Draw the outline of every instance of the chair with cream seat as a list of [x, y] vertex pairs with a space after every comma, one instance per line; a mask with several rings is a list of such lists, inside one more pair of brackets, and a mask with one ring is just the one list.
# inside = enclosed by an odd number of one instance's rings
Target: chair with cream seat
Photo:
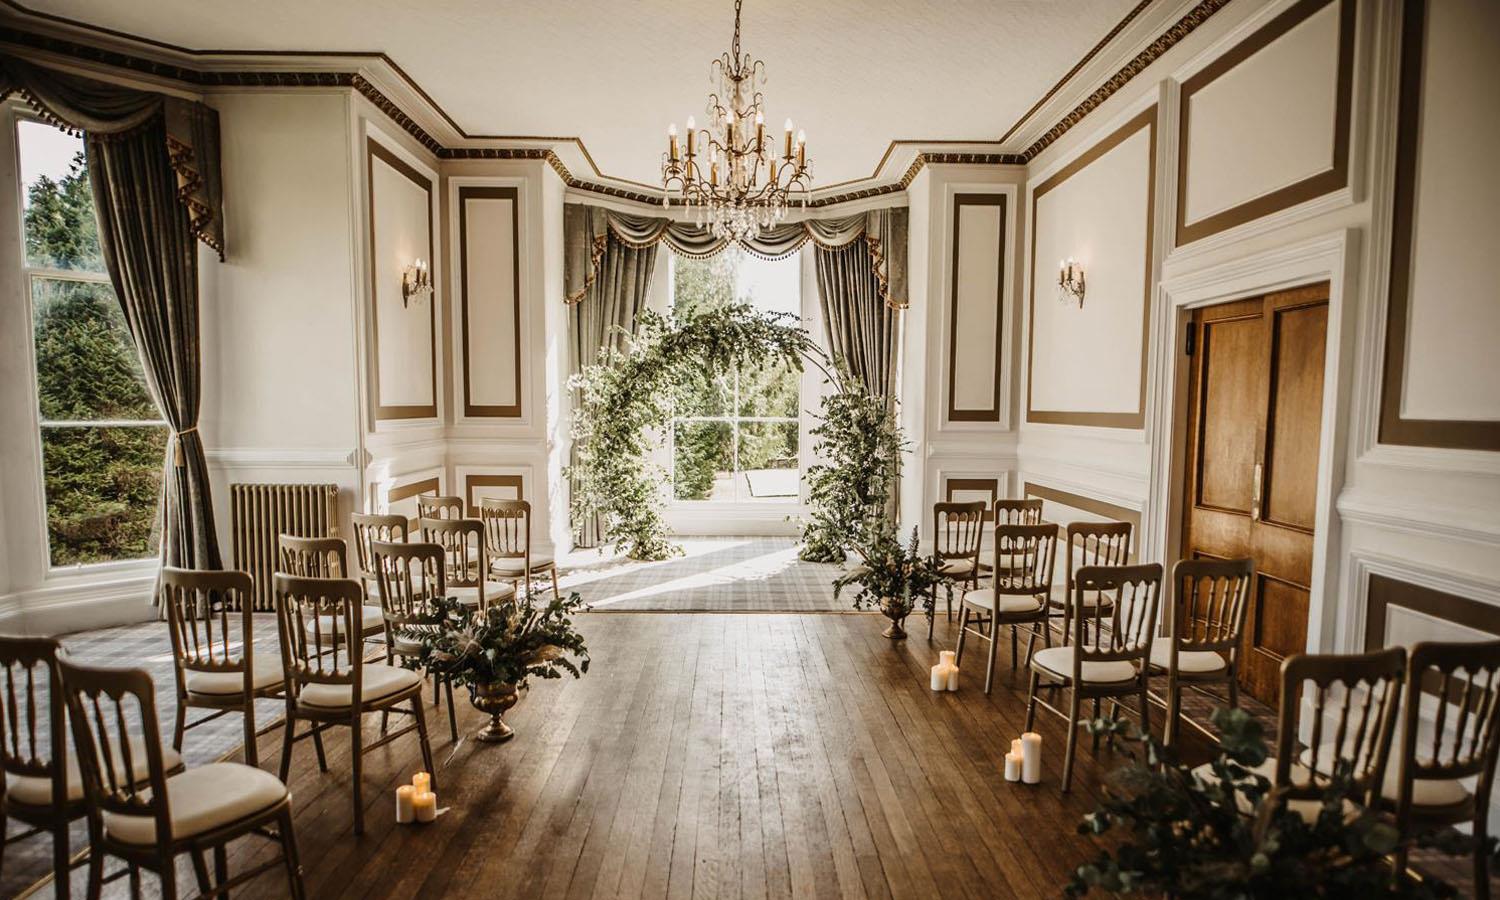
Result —
[[[991, 506], [993, 525], [1034, 525], [1042, 522], [1043, 501], [1038, 498], [1025, 498], [1023, 499], [996, 499]], [[980, 568], [981, 574], [993, 571], [995, 561], [1005, 566], [1015, 562], [1024, 562], [1019, 560], [1014, 561], [997, 556], [987, 561], [981, 555]]]
[[[947, 602], [947, 617], [952, 620], [952, 588], [957, 587], [960, 591], [977, 589], [986, 504], [983, 500], [968, 502], [939, 502], [934, 504], [933, 513], [934, 556], [939, 565], [942, 578], [949, 590]], [[932, 610], [929, 620], [929, 640], [933, 636], [936, 614], [936, 587], [934, 587]]]
[[1080, 601], [1075, 592], [1076, 573], [1084, 566], [1125, 566], [1129, 561], [1132, 527], [1129, 522], [1073, 522], [1066, 527], [1065, 560], [1065, 579], [1056, 587], [1049, 604], [1050, 618], [1062, 618], [1061, 634], [1066, 643], [1072, 632], [1069, 611], [1076, 606], [1110, 605], [1113, 601], [1111, 596], [1104, 592], [1087, 592]]
[[360, 578], [366, 589], [367, 600], [372, 597], [378, 598], [378, 581], [371, 548], [373, 542], [405, 543], [409, 538], [410, 522], [405, 516], [397, 514], [371, 514], [355, 513], [351, 517], [356, 557]]
[[[966, 637], [970, 633], [989, 642], [984, 692], [990, 694], [1000, 627], [1010, 626], [1012, 642], [1012, 670], [1016, 667], [1017, 650], [1016, 629], [1023, 625], [1032, 625], [1027, 654], [1029, 660], [1039, 630], [1050, 647], [1046, 626], [1047, 603], [1055, 566], [1055, 547], [1059, 533], [1053, 523], [1027, 525], [1000, 524], [994, 528], [994, 552], [996, 563], [993, 587], [970, 590], [962, 595], [956, 659], [961, 663]], [[1029, 565], [1015, 566], [999, 562], [1002, 555], [1031, 561]], [[981, 626], [988, 621], [987, 629]]]
[[1163, 743], [1173, 746], [1181, 718], [1182, 692], [1188, 689], [1204, 691], [1208, 685], [1226, 684], [1228, 708], [1238, 708], [1238, 676], [1242, 637], [1255, 566], [1252, 559], [1232, 560], [1189, 559], [1179, 561], [1173, 566], [1170, 595], [1164, 620], [1166, 634], [1156, 638], [1151, 648], [1150, 673], [1167, 677], [1166, 718]]
[[465, 517], [465, 502], [463, 498], [455, 496], [447, 496], [432, 494], [419, 494], [416, 499], [419, 519], [460, 519]]
[[423, 541], [443, 547], [446, 596], [456, 598], [470, 608], [483, 609], [492, 602], [513, 598], [516, 590], [511, 583], [491, 580], [487, 577], [488, 567], [484, 524], [480, 521], [472, 519], [421, 519], [418, 524]]
[[[353, 574], [348, 566], [347, 545], [342, 538], [332, 536], [313, 538], [281, 534], [278, 539], [278, 572], [300, 577], [317, 578], [352, 578]], [[356, 627], [362, 641], [371, 641], [380, 637], [384, 627], [379, 607], [367, 605], [363, 600], [357, 610]], [[330, 621], [319, 631], [320, 639], [330, 642], [344, 640], [345, 634], [342, 621]]]
[[[1075, 573], [1074, 596], [1076, 606], [1069, 619], [1073, 632], [1067, 645], [1046, 648], [1032, 655], [1026, 730], [1032, 731], [1038, 704], [1067, 719], [1068, 727], [1061, 791], [1069, 791], [1083, 699], [1093, 699], [1096, 718], [1101, 700], [1133, 696], [1138, 697], [1142, 732], [1149, 732], [1148, 668], [1153, 635], [1156, 628], [1163, 567], [1156, 563], [1130, 566], [1084, 566]], [[1066, 711], [1039, 698], [1040, 687], [1067, 690], [1069, 702]], [[1108, 593], [1114, 600], [1111, 604], [1086, 603], [1086, 595]]]
[[[397, 655], [405, 659], [420, 657], [422, 645], [401, 635], [401, 629], [421, 622], [430, 611], [433, 598], [450, 596], [446, 586], [445, 551], [441, 545], [433, 543], [389, 543], [376, 541], [371, 546], [386, 627], [388, 665]], [[440, 687], [446, 690], [451, 739], [456, 743], [458, 738], [451, 680], [438, 675], [433, 684], [434, 706], [440, 703]]]
[[[250, 574], [234, 570], [202, 571], [166, 567], [161, 570], [159, 600], [166, 609], [173, 652], [177, 702], [173, 747], [180, 752], [186, 730], [233, 712], [242, 713], [244, 729], [244, 761], [251, 766], [258, 765], [255, 699], [279, 697], [284, 687], [280, 649], [257, 651], [254, 646], [253, 615], [253, 584]], [[187, 715], [190, 708], [214, 710], [208, 715], [188, 724]]]
[[485, 535], [486, 551], [490, 572], [494, 577], [510, 582], [519, 593], [523, 588], [527, 596], [532, 595], [532, 579], [550, 574], [554, 596], [559, 593], [557, 568], [552, 557], [532, 552], [531, 525], [531, 506], [528, 501], [493, 498], [483, 498], [480, 503], [480, 513]]
[[[284, 668], [287, 676], [286, 719], [280, 777], [285, 781], [288, 776], [294, 742], [332, 727], [350, 728], [352, 797], [355, 835], [363, 833], [362, 755], [415, 730], [426, 770], [432, 772], [432, 759], [420, 694], [422, 679], [418, 672], [384, 663], [368, 663], [344, 641], [324, 641], [326, 623], [342, 621], [349, 634], [354, 628], [364, 593], [358, 582], [348, 579], [319, 579], [276, 574], [275, 592]], [[368, 745], [362, 741], [362, 715], [372, 712], [407, 712], [398, 705], [409, 702], [414, 722], [407, 727], [387, 733]], [[298, 721], [308, 721], [311, 730], [301, 736], [295, 734]], [[319, 769], [327, 772], [327, 760], [317, 743]]]
[[[1384, 803], [1395, 808], [1397, 827], [1405, 835], [1418, 828], [1470, 822], [1475, 842], [1473, 864], [1473, 897], [1484, 900], [1490, 896], [1489, 854], [1484, 846], [1489, 833], [1489, 814], [1497, 757], [1500, 753], [1500, 641], [1477, 642], [1423, 642], [1411, 647], [1407, 667], [1402, 733], [1395, 761], [1387, 766], [1381, 792]], [[1398, 858], [1399, 870], [1405, 870], [1405, 856]], [[1474, 778], [1472, 790], [1464, 782]], [[1432, 725], [1423, 727], [1429, 715]]]
[[[273, 775], [258, 768], [226, 761], [171, 773], [181, 765], [161, 744], [151, 677], [145, 670], [80, 666], [63, 659], [58, 663], [87, 803], [91, 846], [88, 897], [97, 899], [102, 893], [106, 855], [124, 860], [128, 866], [133, 894], [139, 895], [140, 869], [154, 871], [161, 880], [161, 897], [176, 898], [175, 858], [184, 852], [191, 855], [201, 896], [228, 896], [230, 889], [274, 868], [285, 868], [290, 896], [300, 899], [304, 894], [287, 786]], [[251, 833], [278, 843], [282, 854], [230, 877], [227, 844]], [[205, 855], [212, 850], [216, 871], [211, 882]], [[145, 778], [122, 777], [123, 771], [145, 770]], [[140, 721], [140, 734], [130, 734], [128, 720]]]
[[[1344, 804], [1348, 816], [1377, 799], [1385, 778], [1406, 671], [1406, 649], [1399, 646], [1362, 654], [1296, 654], [1282, 662], [1276, 753], [1248, 771], [1269, 781], [1280, 801], [1310, 824], [1316, 822], [1324, 806], [1323, 796], [1340, 764], [1349, 766], [1350, 790]], [[1193, 770], [1196, 776], [1209, 782], [1217, 778], [1209, 762]], [[1242, 813], [1255, 814], [1243, 793], [1235, 793]], [[1299, 741], [1303, 734], [1309, 736], [1305, 745]]]

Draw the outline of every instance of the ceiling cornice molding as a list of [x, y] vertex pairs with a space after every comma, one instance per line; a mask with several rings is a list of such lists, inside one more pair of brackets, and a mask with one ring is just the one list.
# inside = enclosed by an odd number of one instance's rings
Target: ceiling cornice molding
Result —
[[[156, 83], [171, 82], [208, 94], [224, 88], [345, 88], [360, 95], [439, 160], [513, 159], [546, 161], [567, 187], [646, 205], [663, 206], [659, 187], [610, 176], [600, 170], [580, 138], [573, 136], [470, 135], [390, 57], [378, 52], [196, 50], [104, 28], [31, 9], [14, 0], [0, 0], [0, 42], [97, 70], [103, 67]], [[927, 165], [1025, 165], [1232, 0], [1200, 0], [1051, 126], [1023, 147], [1005, 145], [1009, 139], [1027, 140], [1033, 119], [1063, 101], [1070, 85], [1107, 61], [1103, 56], [1111, 44], [1144, 29], [1157, 29], [1162, 13], [1142, 15], [1156, 0], [1141, 0], [997, 141], [900, 139], [890, 143], [870, 176], [819, 187], [802, 206], [813, 209], [903, 192]]]

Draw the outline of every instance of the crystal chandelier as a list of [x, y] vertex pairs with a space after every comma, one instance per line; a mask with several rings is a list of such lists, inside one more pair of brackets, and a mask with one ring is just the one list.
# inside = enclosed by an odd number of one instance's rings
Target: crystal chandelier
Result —
[[740, 13], [743, 0], [736, 0], [734, 33], [731, 49], [712, 63], [711, 82], [716, 75], [719, 89], [708, 97], [708, 127], [697, 130], [693, 116], [687, 119], [685, 147], [680, 145], [675, 122], [668, 129], [668, 149], [663, 156], [662, 179], [667, 205], [674, 197], [692, 212], [695, 222], [708, 226], [716, 237], [737, 241], [750, 238], [781, 220], [799, 193], [804, 201], [811, 182], [811, 170], [805, 154], [805, 133], [799, 130], [793, 138], [793, 121], [787, 118], [779, 156], [766, 136], [762, 95], [756, 87], [765, 83], [765, 64], [740, 50]]

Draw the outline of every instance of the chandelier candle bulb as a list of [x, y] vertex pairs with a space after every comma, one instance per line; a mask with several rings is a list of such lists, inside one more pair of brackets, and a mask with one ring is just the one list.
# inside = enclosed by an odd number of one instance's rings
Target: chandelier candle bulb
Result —
[[1021, 780], [1022, 776], [1023, 757], [1019, 752], [1013, 751], [1005, 755], [1004, 768], [1004, 778], [1006, 782], [1016, 782]]
[[431, 823], [436, 819], [436, 795], [428, 790], [414, 795], [413, 804], [415, 821], [422, 823]]
[[785, 158], [790, 159], [792, 155], [793, 123], [791, 119], [787, 117], [784, 127], [785, 131], [784, 136], [785, 149], [784, 154]]
[[1041, 763], [1040, 759], [1042, 740], [1040, 734], [1033, 732], [1026, 732], [1021, 737], [1022, 761], [1022, 781], [1027, 784], [1035, 784], [1040, 782], [1041, 771], [1040, 767]]
[[414, 800], [417, 790], [411, 785], [401, 785], [396, 790], [396, 824], [408, 824], [414, 821]]

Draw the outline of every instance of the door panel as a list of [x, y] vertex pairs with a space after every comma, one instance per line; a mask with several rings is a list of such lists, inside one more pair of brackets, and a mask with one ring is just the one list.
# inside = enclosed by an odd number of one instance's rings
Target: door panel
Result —
[[1278, 702], [1280, 662], [1288, 655], [1305, 649], [1322, 402], [1328, 287], [1323, 284], [1193, 311], [1192, 325], [1199, 340], [1190, 365], [1186, 399], [1188, 439], [1182, 549], [1183, 557], [1254, 558], [1257, 568], [1241, 658], [1240, 681], [1248, 693], [1270, 704]]

